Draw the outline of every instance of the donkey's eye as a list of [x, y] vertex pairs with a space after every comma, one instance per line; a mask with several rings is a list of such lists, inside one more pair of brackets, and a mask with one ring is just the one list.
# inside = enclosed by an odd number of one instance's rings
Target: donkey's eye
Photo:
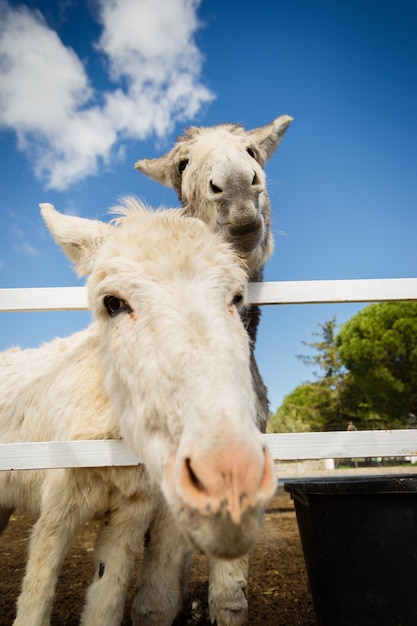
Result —
[[256, 156], [254, 150], [251, 148], [247, 148], [247, 152], [251, 158], [255, 159], [256, 161]]
[[243, 302], [243, 294], [241, 293], [236, 293], [232, 300], [232, 304], [238, 308], [240, 307], [240, 306]]
[[104, 297], [103, 302], [108, 314], [112, 318], [121, 313], [132, 313], [132, 310], [129, 304], [124, 300], [116, 296], [108, 295]]
[[182, 174], [187, 166], [189, 161], [188, 159], [184, 159], [179, 162], [178, 169], [179, 173]]

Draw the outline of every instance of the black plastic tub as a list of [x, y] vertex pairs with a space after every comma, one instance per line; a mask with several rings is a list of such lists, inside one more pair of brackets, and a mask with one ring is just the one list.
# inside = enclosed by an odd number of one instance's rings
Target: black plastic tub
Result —
[[293, 499], [318, 626], [417, 626], [417, 475], [391, 475], [341, 478], [298, 479], [286, 482], [284, 488]]

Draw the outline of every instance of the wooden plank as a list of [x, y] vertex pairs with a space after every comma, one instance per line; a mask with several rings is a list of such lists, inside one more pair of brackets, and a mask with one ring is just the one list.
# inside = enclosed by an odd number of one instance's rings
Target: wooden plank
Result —
[[12, 443], [0, 444], [0, 470], [44, 469], [78, 467], [131, 466], [141, 463], [136, 455], [127, 448], [122, 440], [81, 440], [79, 441], [62, 441], [40, 442]]
[[369, 457], [412, 456], [417, 455], [417, 430], [411, 429], [388, 431], [349, 431], [294, 433], [271, 434], [266, 436], [269, 449], [275, 460], [295, 460], [337, 458], [360, 458]]
[[[417, 455], [417, 430], [408, 429], [391, 431], [356, 431], [269, 434], [263, 436], [274, 460], [303, 460], [310, 459], [408, 456]], [[119, 440], [102, 440], [86, 441], [77, 441], [36, 442], [22, 443], [0, 443], [0, 470], [44, 469], [53, 468], [78, 467], [129, 466], [140, 464], [140, 460]]]
[[35, 288], [7, 289], [0, 289], [0, 312], [22, 312], [45, 311], [72, 310], [84, 310], [88, 308], [87, 290], [85, 286], [80, 287]]
[[254, 283], [249, 284], [249, 297], [251, 304], [265, 305], [270, 304], [307, 304], [330, 303], [365, 302], [417, 300], [417, 278], [407, 278], [405, 279], [377, 279], [343, 280], [293, 281]]
[[[279, 281], [259, 283], [249, 283], [249, 301], [255, 305], [288, 304], [310, 304], [329, 303], [366, 302], [409, 300], [417, 300], [417, 278], [408, 278], [404, 279], [375, 279], [312, 281]], [[35, 311], [78, 310], [88, 309], [86, 287], [60, 287], [56, 288], [0, 289], [0, 312]]]

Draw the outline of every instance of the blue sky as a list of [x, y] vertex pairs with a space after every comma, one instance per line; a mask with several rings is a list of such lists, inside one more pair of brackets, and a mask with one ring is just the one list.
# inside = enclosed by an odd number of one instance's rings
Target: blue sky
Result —
[[[186, 126], [238, 122], [249, 129], [265, 124], [282, 113], [295, 117], [279, 149], [267, 165], [268, 187], [272, 205], [275, 254], [266, 267], [265, 280], [291, 280], [417, 277], [417, 3], [413, 0], [286, 0], [247, 2], [240, 0], [87, 0], [0, 2], [0, 288], [77, 285], [81, 284], [43, 226], [37, 204], [51, 201], [58, 210], [99, 219], [123, 194], [136, 194], [152, 205], [179, 205], [174, 193], [134, 171], [133, 164], [140, 158], [158, 156], [167, 151]], [[299, 383], [312, 378], [312, 372], [294, 356], [307, 351], [301, 341], [312, 341], [318, 324], [335, 316], [342, 324], [364, 305], [264, 306], [257, 350], [259, 366], [268, 387], [273, 411]], [[88, 312], [70, 313], [2, 314], [0, 321], [0, 350], [15, 344], [27, 347], [83, 327], [90, 321]]]

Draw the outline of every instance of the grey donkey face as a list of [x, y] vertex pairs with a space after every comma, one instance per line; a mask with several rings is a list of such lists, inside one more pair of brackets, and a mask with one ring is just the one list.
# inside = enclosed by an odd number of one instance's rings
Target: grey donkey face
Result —
[[278, 147], [292, 119], [288, 116], [282, 116], [265, 126], [246, 132], [242, 126], [228, 124], [204, 128], [191, 127], [179, 139], [171, 151], [157, 159], [142, 159], [135, 164], [135, 168], [157, 181], [175, 189], [182, 204], [184, 213], [201, 219], [208, 224], [211, 230], [220, 232], [224, 239], [232, 244], [237, 253], [248, 263], [250, 274], [259, 271], [271, 254], [273, 245], [270, 229], [270, 204], [267, 192], [264, 165]]

